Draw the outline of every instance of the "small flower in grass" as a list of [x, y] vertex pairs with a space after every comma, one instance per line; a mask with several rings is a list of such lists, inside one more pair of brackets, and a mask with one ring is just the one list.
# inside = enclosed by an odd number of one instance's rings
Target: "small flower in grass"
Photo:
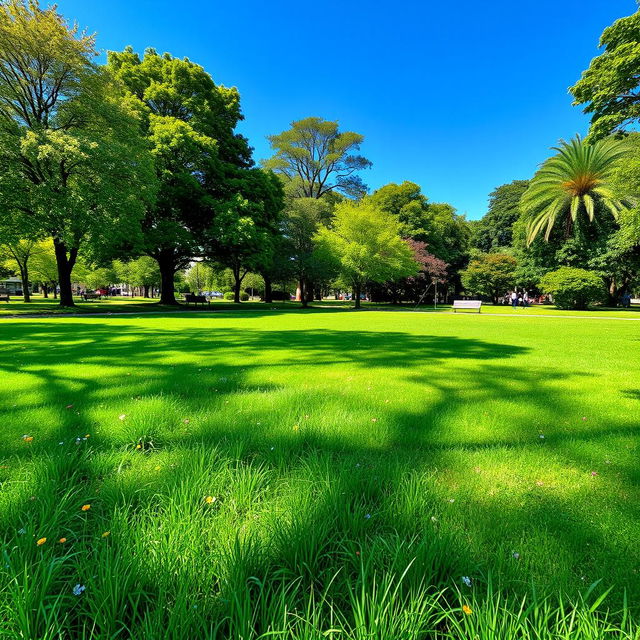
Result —
[[75, 596], [79, 596], [84, 592], [86, 588], [85, 586], [80, 584], [76, 584], [73, 588], [73, 593]]
[[22, 437], [25, 442], [29, 443], [33, 441], [34, 437], [32, 436], [27, 435], [23, 435]]
[[61, 441], [58, 443], [59, 445], [60, 446], [64, 445], [64, 441]]
[[365, 519], [369, 519], [371, 518], [371, 514], [368, 513], [364, 515]]
[[584, 415], [582, 418], [583, 421], [586, 421], [587, 419], [586, 415], [585, 417]]
[[515, 560], [519, 560], [520, 558], [520, 554], [518, 552], [514, 552], [513, 551], [512, 556]]
[[468, 605], [464, 604], [462, 608], [462, 610], [466, 615], [470, 615], [472, 614], [472, 610]]
[[361, 555], [360, 551], [356, 551], [355, 554], [355, 555], [359, 557]]
[[216, 501], [216, 497], [211, 496], [207, 496], [204, 501], [208, 504], [212, 504]]
[[161, 470], [161, 466], [159, 465], [158, 465], [153, 469], [156, 471], [157, 471]]
[[66, 537], [62, 537], [58, 540], [59, 544], [63, 544], [67, 542], [67, 538]]
[[591, 471], [590, 475], [593, 477], [597, 476], [599, 475], [597, 471]]
[[84, 512], [86, 512], [90, 510], [91, 506], [90, 504], [86, 504], [82, 506], [81, 509]]
[[378, 421], [378, 418], [371, 418], [371, 422], [375, 422], [374, 423]]
[[126, 414], [121, 414], [119, 417], [119, 418], [121, 421], [125, 420], [126, 416]]
[[110, 531], [106, 531], [102, 533], [101, 537], [104, 538], [105, 538], [109, 537], [111, 532]]
[[138, 450], [142, 448], [142, 446], [140, 443], [136, 445], [136, 449]]
[[293, 426], [293, 431], [297, 433], [300, 429], [299, 424], [298, 426], [297, 424]]
[[70, 409], [73, 408], [74, 405], [72, 404], [70, 404], [66, 406], [66, 409]]
[[190, 420], [188, 419], [184, 419], [183, 422], [185, 424], [189, 424], [190, 422]]
[[20, 528], [22, 529], [19, 529], [17, 533], [19, 534], [17, 535], [23, 535], [27, 532], [26, 531], [24, 528]]
[[449, 503], [453, 503], [455, 502], [455, 498], [450, 498], [449, 501]]
[[471, 578], [467, 576], [463, 576], [462, 578], [462, 582], [468, 587], [470, 587], [472, 586], [472, 582]]
[[437, 518], [435, 516], [431, 516], [431, 520], [434, 524], [435, 523], [437, 522]]
[[86, 434], [84, 437], [85, 440], [89, 438], [90, 436], [90, 434]]
[[540, 434], [539, 437], [541, 439], [545, 439], [545, 435], [544, 434]]
[[41, 546], [45, 544], [47, 542], [47, 538], [45, 537], [38, 539], [36, 543], [38, 545], [36, 546]]

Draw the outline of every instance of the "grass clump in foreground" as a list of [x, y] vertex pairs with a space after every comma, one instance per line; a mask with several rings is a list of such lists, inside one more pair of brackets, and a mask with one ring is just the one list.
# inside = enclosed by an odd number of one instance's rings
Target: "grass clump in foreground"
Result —
[[638, 638], [639, 557], [638, 386], [640, 363], [635, 322], [398, 313], [261, 313], [254, 311], [136, 318], [66, 318], [10, 320], [0, 325], [3, 353], [0, 387], [4, 428], [0, 502], [0, 619], [5, 637], [45, 638], [520, 638]]

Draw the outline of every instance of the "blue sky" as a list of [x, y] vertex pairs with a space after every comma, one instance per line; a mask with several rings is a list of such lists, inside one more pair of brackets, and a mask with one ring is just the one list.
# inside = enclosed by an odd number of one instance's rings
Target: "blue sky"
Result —
[[636, 0], [537, 0], [529, 3], [510, 0], [433, 0], [394, 2], [328, 0], [324, 2], [244, 0], [57, 0], [60, 12], [98, 34], [99, 49], [121, 49], [129, 43], [140, 51], [149, 46], [201, 63], [219, 84], [239, 87], [245, 118], [240, 130], [250, 139], [257, 161], [270, 155], [265, 136], [286, 129], [291, 121], [312, 115], [339, 120], [341, 127], [364, 134], [363, 152], [374, 164], [362, 177], [372, 189], [389, 182], [416, 181], [431, 200], [449, 202], [473, 220], [486, 212], [488, 194], [499, 184], [530, 176], [559, 138], [587, 132], [588, 120], [572, 103], [567, 91], [597, 53], [597, 43], [602, 30], [616, 19], [635, 12]]

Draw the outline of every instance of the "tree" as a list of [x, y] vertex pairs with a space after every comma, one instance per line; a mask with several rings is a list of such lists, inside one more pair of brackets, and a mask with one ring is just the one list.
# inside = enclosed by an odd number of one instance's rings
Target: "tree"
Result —
[[602, 281], [598, 274], [584, 269], [568, 267], [561, 267], [560, 269], [548, 273], [541, 279], [540, 286], [544, 292], [553, 296], [554, 303], [558, 308], [584, 310], [591, 303], [601, 300], [604, 294], [604, 290]]
[[468, 260], [468, 249], [470, 234], [469, 226], [463, 215], [457, 214], [455, 209], [447, 203], [431, 203], [421, 192], [420, 186], [412, 182], [406, 181], [401, 184], [390, 183], [375, 191], [369, 198], [375, 206], [397, 217], [401, 224], [402, 235], [427, 244], [429, 253], [448, 264], [448, 280], [455, 288], [459, 288], [458, 271], [465, 266]]
[[108, 73], [93, 64], [94, 38], [79, 32], [77, 26], [69, 27], [54, 6], [43, 11], [36, 0], [8, 0], [0, 6], [0, 171], [0, 214], [34, 238], [45, 234], [53, 238], [57, 264], [61, 306], [72, 306], [71, 275], [81, 244], [91, 241], [96, 246], [118, 235], [131, 236], [143, 211], [144, 200], [152, 190], [151, 158], [141, 139], [137, 114]]
[[485, 253], [489, 253], [511, 246], [513, 241], [513, 225], [520, 216], [520, 201], [529, 184], [528, 180], [515, 180], [510, 183], [499, 186], [490, 194], [488, 212], [477, 223], [473, 229], [471, 243], [477, 249]]
[[228, 200], [215, 205], [216, 214], [214, 222], [208, 231], [206, 255], [231, 269], [234, 276], [234, 303], [240, 303], [242, 282], [249, 272], [258, 270], [271, 253], [271, 239], [277, 232], [278, 221], [283, 205], [283, 192], [281, 183], [275, 174], [258, 169], [244, 170], [235, 183], [236, 194]]
[[472, 260], [466, 270], [462, 272], [462, 283], [467, 291], [474, 294], [490, 297], [493, 303], [497, 304], [500, 297], [513, 286], [517, 263], [516, 259], [509, 255], [500, 253], [482, 254]]
[[268, 138], [275, 155], [263, 163], [265, 168], [270, 169], [283, 178], [289, 195], [296, 197], [318, 198], [335, 191], [350, 197], [358, 197], [363, 195], [367, 189], [357, 172], [371, 167], [372, 163], [361, 155], [355, 154], [364, 140], [363, 136], [354, 132], [339, 132], [337, 121], [329, 121], [316, 117], [310, 117], [302, 120], [292, 122], [290, 129]]
[[34, 282], [38, 282], [42, 285], [44, 298], [48, 298], [49, 289], [53, 290], [54, 298], [57, 298], [58, 274], [55, 251], [52, 240], [48, 240], [38, 241], [37, 250], [33, 252], [30, 262], [31, 266], [30, 269], [31, 277]]
[[563, 225], [566, 239], [585, 216], [592, 222], [595, 216], [607, 211], [615, 218], [625, 209], [625, 201], [614, 194], [612, 178], [617, 164], [628, 152], [627, 144], [612, 138], [594, 141], [591, 145], [577, 136], [569, 142], [561, 141], [560, 146], [554, 148], [558, 153], [544, 162], [522, 197], [521, 204], [528, 221], [527, 240], [529, 244], [544, 230], [544, 236], [547, 241], [555, 225], [560, 221]]
[[5, 263], [11, 268], [16, 268], [20, 275], [22, 283], [23, 295], [24, 302], [29, 303], [31, 300], [29, 286], [30, 286], [29, 267], [31, 258], [42, 249], [37, 241], [28, 239], [18, 239], [12, 242], [0, 243], [0, 252], [5, 253]]
[[312, 284], [316, 278], [321, 277], [324, 264], [318, 257], [316, 250], [316, 239], [318, 231], [328, 225], [332, 214], [329, 203], [325, 199], [303, 198], [291, 199], [285, 210], [282, 221], [281, 230], [287, 244], [287, 251], [290, 264], [291, 275], [297, 280], [303, 307], [307, 306], [310, 299], [313, 295]]
[[318, 234], [319, 251], [333, 258], [338, 266], [341, 279], [353, 288], [356, 309], [360, 308], [360, 298], [363, 288], [368, 281], [382, 283], [417, 274], [419, 267], [413, 257], [413, 252], [401, 236], [401, 225], [394, 216], [375, 207], [367, 200], [360, 202], [345, 202], [337, 206], [331, 228], [321, 228]]
[[142, 251], [157, 261], [161, 275], [161, 303], [175, 305], [174, 280], [177, 271], [188, 267], [193, 258], [205, 254], [205, 237], [212, 226], [219, 203], [231, 200], [235, 192], [234, 185], [240, 170], [252, 166], [251, 151], [245, 138], [233, 132], [241, 117], [239, 91], [217, 85], [203, 68], [187, 59], [178, 59], [166, 53], [160, 57], [154, 49], [147, 49], [142, 59], [128, 46], [123, 52], [108, 52], [108, 66], [127, 87], [146, 114], [145, 132], [155, 157], [159, 188], [156, 203], [147, 209], [142, 225], [143, 236]]
[[640, 65], [640, 10], [632, 15], [618, 20], [604, 31], [600, 39], [599, 46], [604, 48], [603, 53], [592, 60], [589, 68], [583, 73], [581, 78], [570, 90], [575, 99], [574, 105], [585, 105], [584, 112], [592, 114], [590, 136], [594, 138], [602, 138], [614, 132], [619, 132], [640, 119], [640, 76], [638, 72]]
[[148, 256], [142, 256], [129, 262], [127, 272], [128, 278], [126, 282], [133, 287], [137, 287], [141, 289], [144, 297], [149, 298], [151, 289], [155, 287], [159, 287], [161, 283], [161, 276], [157, 261]]

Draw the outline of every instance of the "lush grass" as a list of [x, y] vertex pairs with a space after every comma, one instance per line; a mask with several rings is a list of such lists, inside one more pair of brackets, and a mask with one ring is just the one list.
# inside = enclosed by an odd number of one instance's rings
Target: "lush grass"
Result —
[[[3, 432], [0, 477], [0, 531], [3, 558], [0, 575], [0, 637], [21, 638], [425, 638], [637, 638], [640, 589], [639, 351], [638, 324], [631, 322], [385, 312], [349, 313], [327, 310], [293, 313], [255, 310], [166, 316], [23, 319], [0, 322], [0, 385]], [[87, 587], [81, 595], [72, 594], [76, 584]]]

